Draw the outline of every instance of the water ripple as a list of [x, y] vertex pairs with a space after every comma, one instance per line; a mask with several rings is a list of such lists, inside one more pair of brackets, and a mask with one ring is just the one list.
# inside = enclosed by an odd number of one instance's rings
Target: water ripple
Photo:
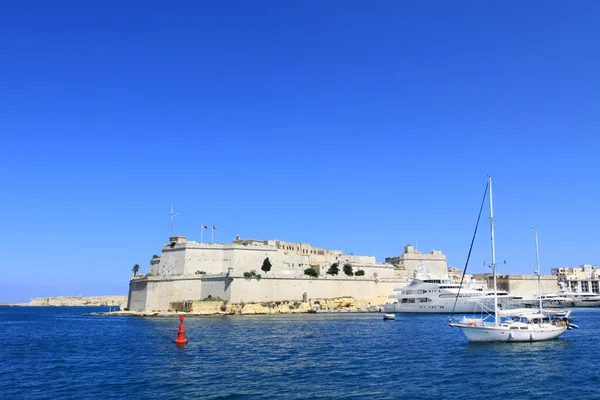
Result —
[[594, 335], [600, 327], [600, 312], [576, 311], [581, 329], [568, 332], [558, 340], [549, 342], [469, 345], [459, 331], [448, 327], [446, 317], [441, 315], [399, 315], [395, 321], [382, 321], [380, 314], [320, 314], [224, 317], [186, 317], [186, 333], [190, 343], [182, 349], [174, 345], [178, 322], [177, 318], [114, 318], [87, 316], [83, 308], [0, 308], [0, 399], [85, 399], [89, 398], [192, 399], [390, 399], [405, 398], [418, 399], [467, 397], [474, 399], [497, 397], [532, 399], [542, 397], [549, 399], [566, 397], [597, 398], [595, 389], [600, 381], [600, 372], [594, 367], [599, 357]]

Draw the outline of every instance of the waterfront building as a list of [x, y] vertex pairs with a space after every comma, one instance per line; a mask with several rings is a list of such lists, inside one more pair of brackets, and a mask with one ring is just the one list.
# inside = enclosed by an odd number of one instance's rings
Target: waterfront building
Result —
[[404, 247], [404, 253], [397, 256], [385, 258], [385, 262], [394, 265], [397, 275], [409, 277], [414, 277], [416, 273], [422, 272], [424, 270], [433, 275], [443, 275], [451, 273], [447, 268], [446, 255], [438, 250], [433, 250], [428, 253], [422, 253], [414, 249], [413, 245], [409, 244]]
[[[507, 274], [503, 275], [496, 275], [498, 291], [506, 292], [510, 296], [529, 298], [537, 296], [538, 292], [538, 276], [535, 274]], [[541, 290], [542, 293], [555, 293], [560, 289], [557, 283], [556, 277], [552, 275], [542, 275], [540, 280]], [[490, 272], [483, 274], [473, 274], [473, 278], [477, 280], [487, 282], [488, 289], [493, 289], [493, 276]]]
[[593, 293], [600, 293], [600, 270], [596, 265], [584, 264], [579, 267], [573, 268], [553, 268], [551, 271], [563, 289], [574, 292]]
[[[425, 254], [414, 252], [411, 245], [407, 246], [399, 264], [380, 263], [372, 256], [345, 254], [339, 250], [329, 250], [304, 243], [289, 242], [278, 240], [260, 240], [236, 238], [232, 243], [220, 244], [187, 241], [184, 236], [173, 236], [162, 249], [162, 254], [150, 260], [150, 272], [132, 277], [129, 288], [128, 309], [139, 311], [168, 311], [174, 302], [197, 301], [208, 298], [219, 298], [230, 303], [268, 302], [312, 299], [329, 299], [347, 296], [373, 299], [382, 298], [382, 304], [395, 287], [407, 283], [414, 275], [417, 260], [427, 268], [438, 269], [443, 259], [443, 270], [446, 271], [445, 256], [440, 252]], [[268, 257], [271, 269], [267, 271], [260, 270]], [[339, 272], [335, 275], [326, 273], [336, 264]], [[347, 275], [344, 271], [345, 265], [352, 269], [352, 274]], [[307, 275], [305, 270], [311, 270], [314, 276]]]

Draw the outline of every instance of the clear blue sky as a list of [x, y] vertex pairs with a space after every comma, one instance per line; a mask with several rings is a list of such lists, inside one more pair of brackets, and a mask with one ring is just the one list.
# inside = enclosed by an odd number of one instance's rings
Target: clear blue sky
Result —
[[[553, 267], [600, 263], [598, 240], [600, 91], [600, 3], [596, 1], [468, 2], [428, 1], [343, 1], [117, 2], [91, 1], [5, 2], [0, 7], [0, 245], [0, 302], [27, 301], [33, 296], [126, 294], [132, 265], [138, 262], [146, 273], [150, 259], [168, 239], [170, 202], [176, 207], [175, 233], [198, 241], [201, 224], [218, 225], [217, 241], [230, 242], [238, 232], [243, 238], [276, 238], [383, 258], [401, 253], [404, 245], [418, 241], [418, 250], [440, 249], [448, 255], [449, 266], [463, 267], [487, 174], [494, 176], [498, 258], [507, 262], [498, 269], [502, 273], [529, 273], [535, 258], [532, 225], [539, 230], [543, 273]], [[476, 244], [471, 271], [484, 271], [489, 258], [488, 228], [485, 224]]]

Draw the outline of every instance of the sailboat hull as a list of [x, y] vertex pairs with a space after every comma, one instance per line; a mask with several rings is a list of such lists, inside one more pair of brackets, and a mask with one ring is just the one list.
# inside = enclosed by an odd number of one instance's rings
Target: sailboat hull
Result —
[[474, 326], [462, 324], [449, 324], [452, 326], [459, 328], [465, 336], [469, 342], [533, 342], [550, 340], [555, 339], [561, 335], [567, 330], [567, 326], [554, 326], [554, 325], [538, 327], [529, 327], [529, 329], [512, 329], [500, 326]]

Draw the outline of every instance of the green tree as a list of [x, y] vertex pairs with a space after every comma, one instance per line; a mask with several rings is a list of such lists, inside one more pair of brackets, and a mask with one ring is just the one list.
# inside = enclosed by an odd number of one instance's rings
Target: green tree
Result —
[[263, 271], [266, 273], [268, 273], [271, 269], [272, 265], [268, 257], [264, 259], [261, 269]]
[[326, 271], [326, 275], [327, 274], [334, 276], [332, 275], [338, 275], [339, 271], [339, 264], [337, 263], [335, 263], [330, 266], [330, 268]]
[[135, 264], [132, 269], [133, 273], [134, 273], [134, 277], [136, 277], [138, 272], [140, 268], [139, 264]]
[[304, 274], [314, 278], [318, 277], [318, 275], [317, 271], [313, 268], [312, 267], [304, 270]]
[[345, 274], [349, 276], [353, 276], [354, 275], [352, 266], [348, 263], [344, 265], [343, 270]]
[[355, 274], [355, 276], [363, 276], [365, 275], [365, 271], [363, 270], [357, 270]]

